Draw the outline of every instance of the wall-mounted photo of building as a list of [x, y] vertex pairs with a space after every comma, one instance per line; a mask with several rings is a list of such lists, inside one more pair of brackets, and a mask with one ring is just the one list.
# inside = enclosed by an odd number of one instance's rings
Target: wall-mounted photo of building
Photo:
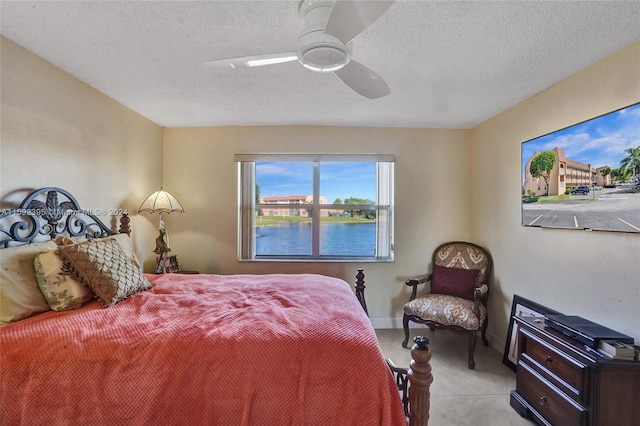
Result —
[[522, 143], [522, 226], [630, 232], [640, 232], [640, 103], [638, 103]]

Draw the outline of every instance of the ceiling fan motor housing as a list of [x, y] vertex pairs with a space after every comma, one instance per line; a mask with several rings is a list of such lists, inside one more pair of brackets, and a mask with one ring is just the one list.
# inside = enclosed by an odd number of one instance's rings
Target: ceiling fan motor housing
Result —
[[351, 48], [345, 45], [337, 38], [325, 33], [326, 25], [335, 1], [331, 0], [304, 0], [300, 6], [299, 13], [304, 20], [304, 29], [297, 42], [297, 56], [300, 63], [305, 67], [314, 71], [323, 72], [330, 72], [338, 70], [345, 66], [351, 59]]

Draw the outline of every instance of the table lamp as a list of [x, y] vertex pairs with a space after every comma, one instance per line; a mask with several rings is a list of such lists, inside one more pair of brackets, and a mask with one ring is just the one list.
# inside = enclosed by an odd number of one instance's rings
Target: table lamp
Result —
[[173, 196], [162, 189], [153, 193], [145, 199], [138, 210], [138, 213], [145, 211], [152, 213], [159, 213], [159, 220], [158, 225], [159, 231], [159, 235], [156, 239], [156, 246], [154, 253], [158, 254], [156, 265], [156, 273], [166, 273], [168, 264], [166, 254], [171, 251], [169, 244], [169, 236], [162, 218], [162, 213], [178, 212], [183, 213], [184, 209], [179, 201]]

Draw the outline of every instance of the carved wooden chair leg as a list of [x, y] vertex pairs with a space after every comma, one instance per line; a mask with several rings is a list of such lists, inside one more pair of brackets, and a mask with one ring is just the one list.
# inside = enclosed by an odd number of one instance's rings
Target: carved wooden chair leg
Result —
[[483, 323], [481, 334], [484, 345], [487, 346], [489, 345], [489, 342], [486, 336], [486, 332], [488, 327], [488, 315], [485, 319], [484, 324]]
[[468, 363], [469, 369], [474, 369], [475, 367], [474, 354], [476, 343], [477, 338], [476, 335], [476, 331], [473, 331], [468, 333], [469, 344], [468, 353]]
[[403, 316], [404, 341], [403, 339], [402, 346], [403, 348], [407, 348], [408, 343], [409, 339], [409, 318], [405, 313]]
[[411, 355], [412, 359], [407, 375], [410, 383], [408, 395], [410, 416], [409, 419], [409, 426], [428, 426], [430, 403], [430, 386], [433, 380], [430, 363], [431, 353], [428, 346], [429, 340], [422, 336], [418, 336], [413, 339], [415, 343], [411, 350]]

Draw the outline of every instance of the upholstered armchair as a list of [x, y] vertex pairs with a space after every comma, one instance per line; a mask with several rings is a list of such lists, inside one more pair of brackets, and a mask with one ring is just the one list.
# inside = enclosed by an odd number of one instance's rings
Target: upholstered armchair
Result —
[[[475, 368], [474, 353], [478, 331], [481, 331], [483, 343], [488, 346], [486, 331], [488, 322], [487, 303], [492, 262], [491, 256], [484, 248], [469, 242], [456, 241], [445, 243], [436, 248], [432, 257], [432, 271], [424, 276], [407, 280], [405, 285], [412, 286], [410, 301], [404, 305], [403, 325], [405, 337], [402, 346], [406, 348], [409, 338], [409, 321], [427, 325], [431, 330], [442, 329], [468, 335], [468, 365], [471, 370]], [[431, 283], [424, 294], [417, 297], [418, 284]]]

